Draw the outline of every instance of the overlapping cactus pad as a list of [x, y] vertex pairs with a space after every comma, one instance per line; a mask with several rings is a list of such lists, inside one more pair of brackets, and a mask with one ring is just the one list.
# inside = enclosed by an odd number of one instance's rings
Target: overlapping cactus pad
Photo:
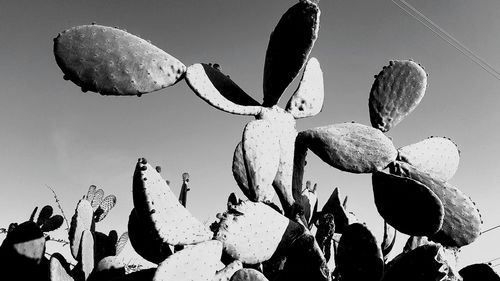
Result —
[[[319, 32], [320, 9], [317, 1], [301, 0], [284, 12], [271, 34], [264, 61], [263, 102], [259, 103], [241, 88], [216, 64], [195, 63], [187, 67], [180, 61], [147, 41], [117, 28], [95, 25], [76, 26], [60, 33], [54, 41], [54, 56], [66, 79], [87, 90], [107, 95], [139, 95], [159, 90], [183, 80], [196, 95], [215, 108], [233, 114], [254, 116], [256, 120], [248, 122], [240, 135], [234, 137], [235, 148], [232, 160], [232, 174], [246, 199], [242, 200], [231, 194], [225, 208], [210, 226], [203, 224], [186, 209], [189, 174], [183, 174], [180, 196], [176, 196], [156, 168], [140, 157], [134, 168], [132, 186], [133, 207], [128, 218], [128, 231], [119, 237], [115, 230], [106, 234], [96, 231], [96, 224], [104, 219], [117, 202], [115, 195], [105, 195], [103, 190], [92, 184], [83, 199], [78, 202], [68, 233], [70, 251], [77, 264], [71, 267], [61, 255], [53, 254], [50, 260], [44, 256], [47, 233], [59, 227], [63, 222], [50, 206], [43, 207], [35, 221], [36, 208], [28, 222], [12, 225], [0, 249], [0, 265], [6, 272], [19, 274], [22, 281], [45, 275], [52, 281], [150, 280], [159, 281], [181, 280], [204, 281], [282, 280], [345, 281], [371, 280], [376, 281], [408, 280], [461, 281], [476, 280], [473, 275], [499, 277], [490, 267], [472, 266], [462, 269], [460, 276], [456, 267], [458, 249], [475, 241], [481, 233], [481, 216], [473, 201], [450, 182], [458, 169], [460, 152], [454, 142], [444, 137], [432, 137], [397, 149], [386, 133], [414, 111], [426, 92], [428, 75], [421, 65], [411, 60], [392, 60], [376, 75], [368, 97], [368, 109], [371, 126], [355, 123], [338, 123], [297, 131], [297, 119], [314, 116], [321, 112], [325, 95], [322, 70], [318, 58], [310, 57]], [[379, 242], [363, 221], [347, 209], [347, 197], [341, 201], [338, 188], [324, 192], [332, 195], [320, 209], [318, 186], [308, 176], [306, 164], [309, 150], [333, 168], [354, 174], [372, 174], [372, 188], [375, 205], [384, 222], [384, 235]], [[401, 254], [391, 258], [398, 232], [411, 235]], [[284, 109], [277, 104], [300, 71], [302, 76]], [[277, 194], [281, 207], [274, 201]]]

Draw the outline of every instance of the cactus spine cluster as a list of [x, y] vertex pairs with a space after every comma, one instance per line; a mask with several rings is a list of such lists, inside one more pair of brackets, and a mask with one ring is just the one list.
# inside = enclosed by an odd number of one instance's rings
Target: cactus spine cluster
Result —
[[[416, 108], [425, 94], [428, 75], [419, 64], [411, 60], [392, 60], [375, 78], [368, 100], [371, 126], [355, 123], [340, 123], [300, 131], [296, 130], [296, 120], [321, 113], [324, 99], [323, 73], [318, 59], [310, 56], [319, 31], [320, 10], [316, 1], [301, 0], [286, 11], [271, 34], [264, 64], [263, 103], [257, 102], [220, 70], [218, 65], [196, 63], [187, 67], [176, 58], [145, 40], [119, 29], [98, 25], [76, 26], [61, 33], [54, 39], [54, 56], [65, 77], [86, 91], [98, 92], [103, 95], [141, 95], [162, 89], [184, 80], [194, 93], [213, 107], [232, 114], [255, 116], [244, 128], [233, 155], [232, 171], [237, 184], [247, 198], [243, 201], [231, 193], [225, 210], [209, 228], [200, 222], [186, 209], [189, 174], [184, 174], [180, 196], [176, 197], [170, 189], [169, 184], [143, 157], [138, 160], [133, 174], [132, 191], [134, 207], [130, 213], [127, 232], [119, 238], [115, 231], [106, 235], [95, 230], [95, 224], [103, 220], [116, 203], [116, 198], [93, 186], [78, 204], [69, 231], [70, 250], [78, 264], [71, 267], [61, 255], [55, 254], [49, 260], [43, 256], [45, 249], [44, 231], [51, 231], [62, 219], [52, 217], [49, 208], [42, 209], [37, 222], [31, 220], [12, 228], [0, 249], [0, 258], [14, 268], [29, 266], [45, 274], [47, 280], [83, 281], [90, 280], [272, 280], [371, 280], [376, 281], [407, 280], [472, 280], [474, 275], [500, 279], [488, 265], [472, 265], [457, 271], [456, 254], [460, 247], [471, 244], [480, 235], [481, 217], [474, 203], [449, 181], [458, 168], [459, 154], [457, 146], [448, 138], [434, 137], [398, 149], [385, 134]], [[317, 186], [303, 180], [308, 150], [332, 167], [354, 174], [371, 173], [375, 205], [384, 222], [384, 241], [378, 241], [369, 228], [347, 210], [347, 197], [342, 201], [336, 188], [322, 209], [318, 209]], [[153, 265], [130, 271], [124, 261], [122, 249], [127, 248]], [[302, 78], [284, 109], [277, 105], [284, 91], [302, 70]], [[389, 256], [395, 242], [398, 231], [411, 236], [402, 252], [391, 260]], [[276, 194], [282, 206], [272, 203]], [[5, 259], [9, 256], [16, 256], [11, 262]]]

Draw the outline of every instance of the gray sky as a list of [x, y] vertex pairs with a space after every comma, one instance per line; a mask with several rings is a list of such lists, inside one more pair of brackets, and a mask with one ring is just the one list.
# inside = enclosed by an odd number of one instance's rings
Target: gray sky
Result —
[[[97, 228], [103, 232], [114, 228], [123, 233], [132, 206], [131, 191], [132, 174], [138, 157], [145, 157], [154, 165], [162, 165], [164, 176], [172, 181], [172, 188], [178, 195], [183, 171], [191, 174], [191, 190], [188, 196], [188, 209], [202, 221], [213, 221], [217, 212], [223, 211], [230, 191], [240, 193], [231, 173], [232, 154], [246, 123], [253, 118], [232, 115], [214, 109], [193, 94], [184, 83], [140, 97], [105, 97], [92, 93], [82, 93], [78, 87], [63, 79], [52, 53], [52, 40], [59, 32], [74, 26], [96, 22], [103, 25], [118, 26], [155, 44], [188, 65], [199, 62], [217, 62], [232, 79], [257, 100], [262, 101], [262, 77], [265, 51], [270, 33], [281, 16], [296, 1], [238, 1], [224, 0], [202, 1], [5, 1], [0, 1], [0, 126], [0, 153], [4, 160], [0, 165], [2, 177], [0, 227], [7, 227], [10, 222], [27, 220], [34, 206], [56, 205], [46, 185], [53, 187], [59, 196], [66, 214], [71, 217], [77, 202], [92, 183], [118, 197], [117, 206]], [[364, 0], [336, 1], [324, 0], [319, 4], [322, 11], [320, 33], [311, 55], [319, 59], [324, 73], [326, 97], [322, 113], [312, 118], [297, 120], [298, 130], [353, 120], [369, 125], [368, 96], [373, 78], [390, 59], [413, 59], [421, 63], [430, 75], [427, 92], [419, 107], [389, 133], [397, 147], [417, 142], [432, 135], [451, 137], [462, 151], [459, 170], [451, 182], [471, 197], [481, 209], [485, 229], [500, 223], [500, 175], [499, 90], [500, 82], [401, 10], [389, 0]], [[492, 0], [421, 0], [408, 2], [493, 66], [500, 67], [500, 36], [500, 2]], [[338, 172], [310, 153], [305, 178], [318, 183], [321, 205], [336, 186], [350, 197], [350, 208], [380, 236], [384, 226], [374, 207], [370, 176]], [[461, 263], [481, 262], [500, 256], [500, 230], [489, 232], [462, 251]], [[297, 83], [293, 83], [279, 104], [284, 106]]]

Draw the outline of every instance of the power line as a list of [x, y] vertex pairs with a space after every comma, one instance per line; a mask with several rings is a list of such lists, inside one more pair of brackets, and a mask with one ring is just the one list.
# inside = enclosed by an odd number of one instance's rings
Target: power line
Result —
[[492, 227], [486, 230], [481, 232], [481, 234], [483, 234], [498, 228], [500, 227], [500, 225], [498, 225], [493, 227]]
[[439, 37], [457, 50], [470, 59], [491, 75], [498, 80], [500, 80], [500, 72], [495, 69], [494, 67], [489, 64], [483, 59], [477, 55], [440, 27], [432, 21], [411, 5], [404, 0], [399, 0], [400, 4], [395, 0], [391, 0], [395, 5], [418, 21], [434, 33]]

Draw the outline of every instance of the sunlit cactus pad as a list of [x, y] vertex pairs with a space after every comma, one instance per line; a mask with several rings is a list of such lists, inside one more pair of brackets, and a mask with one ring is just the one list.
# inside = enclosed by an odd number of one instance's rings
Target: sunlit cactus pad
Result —
[[178, 199], [173, 193], [166, 182], [156, 170], [142, 157], [137, 163], [133, 179], [133, 198], [135, 209], [139, 219], [151, 222], [160, 237], [167, 243], [173, 245], [183, 245], [196, 243], [205, 241], [210, 239], [213, 235], [204, 225], [191, 215], [189, 211], [179, 203]]
[[145, 40], [119, 29], [98, 25], [84, 25], [69, 29], [59, 34], [54, 40], [54, 53], [59, 66], [67, 78], [82, 88], [82, 92], [89, 91], [97, 92], [103, 95], [138, 95], [158, 90], [174, 84], [182, 78], [186, 68], [180, 61]]
[[385, 66], [381, 72], [376, 76], [370, 92], [369, 104], [370, 118], [372, 126], [385, 132], [389, 130], [396, 125], [416, 107], [424, 96], [427, 85], [427, 75], [424, 69], [416, 62], [409, 60], [395, 60], [390, 62], [389, 66]]

